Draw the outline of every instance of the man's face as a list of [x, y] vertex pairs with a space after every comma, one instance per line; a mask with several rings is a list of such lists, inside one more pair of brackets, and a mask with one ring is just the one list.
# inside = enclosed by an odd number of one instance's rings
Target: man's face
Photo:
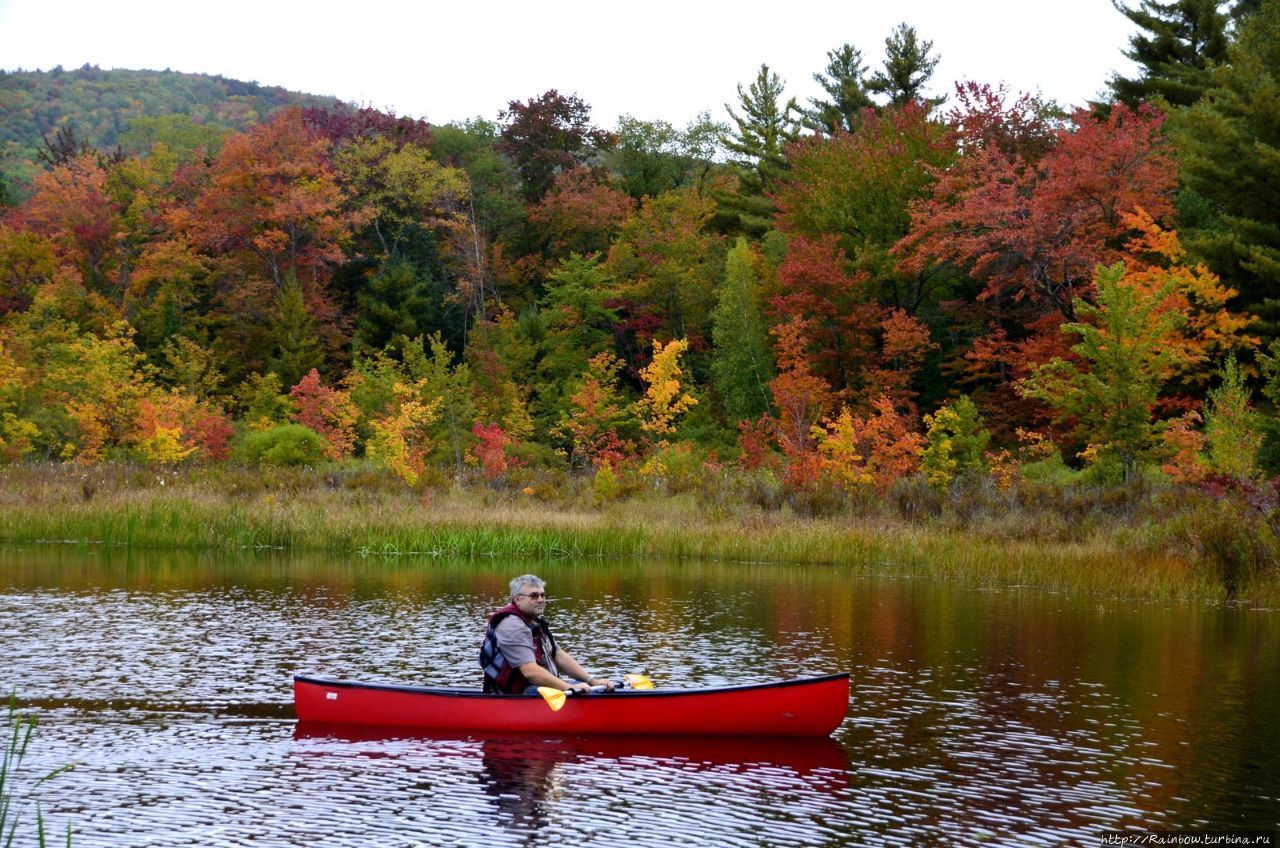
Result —
[[524, 584], [515, 598], [515, 603], [522, 613], [529, 615], [541, 615], [545, 609], [546, 603], [545, 587], [540, 588], [533, 584]]

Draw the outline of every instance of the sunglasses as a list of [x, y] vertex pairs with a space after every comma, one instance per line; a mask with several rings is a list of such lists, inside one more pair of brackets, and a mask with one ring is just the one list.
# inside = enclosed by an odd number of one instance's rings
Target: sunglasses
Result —
[[520, 593], [516, 596], [523, 596], [535, 600], [541, 599], [545, 599], [547, 596], [545, 592], [532, 592], [530, 593]]

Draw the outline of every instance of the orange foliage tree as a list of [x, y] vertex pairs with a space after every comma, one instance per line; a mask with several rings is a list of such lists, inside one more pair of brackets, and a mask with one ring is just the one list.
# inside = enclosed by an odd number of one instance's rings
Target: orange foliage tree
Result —
[[607, 252], [614, 235], [636, 205], [631, 198], [611, 187], [589, 168], [577, 167], [558, 174], [549, 192], [530, 210], [529, 220], [543, 241], [549, 264], [567, 257], [573, 253], [585, 255]]
[[891, 398], [882, 395], [872, 403], [872, 413], [864, 417], [855, 416], [846, 405], [838, 415], [813, 429], [822, 472], [840, 487], [852, 491], [871, 484], [879, 494], [885, 494], [897, 480], [918, 470], [925, 443], [924, 437], [913, 429], [911, 420], [897, 411]]
[[109, 191], [107, 171], [95, 156], [86, 153], [35, 177], [32, 184], [33, 194], [21, 211], [21, 218], [30, 230], [49, 239], [57, 248], [60, 260], [78, 269], [87, 288], [108, 287], [118, 294], [123, 280], [112, 273], [120, 270], [118, 253], [124, 234], [121, 210]]
[[789, 484], [803, 488], [815, 482], [820, 466], [815, 449], [813, 434], [814, 427], [835, 408], [835, 395], [828, 383], [812, 373], [807, 352], [809, 322], [799, 317], [774, 327], [778, 373], [769, 386], [779, 415], [774, 431], [775, 437], [787, 460], [786, 478]]
[[612, 354], [603, 351], [590, 359], [587, 371], [582, 374], [577, 388], [570, 395], [571, 409], [562, 415], [555, 431], [569, 442], [568, 449], [560, 452], [567, 456], [570, 466], [614, 468], [635, 454], [635, 444], [619, 435], [619, 431], [629, 420], [628, 412], [617, 387], [618, 373], [624, 363]]

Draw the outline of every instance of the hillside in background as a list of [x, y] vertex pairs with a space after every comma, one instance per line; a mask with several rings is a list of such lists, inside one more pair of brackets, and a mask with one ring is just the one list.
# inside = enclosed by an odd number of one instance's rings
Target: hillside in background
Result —
[[0, 72], [0, 169], [13, 189], [21, 194], [38, 168], [37, 152], [58, 129], [69, 126], [77, 138], [103, 150], [121, 147], [126, 153], [143, 152], [157, 135], [190, 139], [193, 144], [214, 145], [223, 133], [255, 125], [281, 108], [292, 105], [333, 107], [341, 101], [258, 84], [202, 74], [144, 70], [105, 70], [90, 65], [74, 70]]

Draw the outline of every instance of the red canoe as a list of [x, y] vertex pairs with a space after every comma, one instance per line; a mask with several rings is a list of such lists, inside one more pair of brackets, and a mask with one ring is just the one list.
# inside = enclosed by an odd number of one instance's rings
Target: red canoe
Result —
[[636, 691], [632, 690], [568, 697], [562, 709], [553, 712], [539, 695], [515, 696], [488, 695], [475, 690], [338, 681], [295, 675], [294, 698], [298, 719], [305, 722], [414, 727], [456, 731], [549, 732], [560, 734], [667, 734], [782, 736], [827, 736], [841, 723], [848, 709], [849, 677], [846, 673], [772, 683], [715, 688]]

